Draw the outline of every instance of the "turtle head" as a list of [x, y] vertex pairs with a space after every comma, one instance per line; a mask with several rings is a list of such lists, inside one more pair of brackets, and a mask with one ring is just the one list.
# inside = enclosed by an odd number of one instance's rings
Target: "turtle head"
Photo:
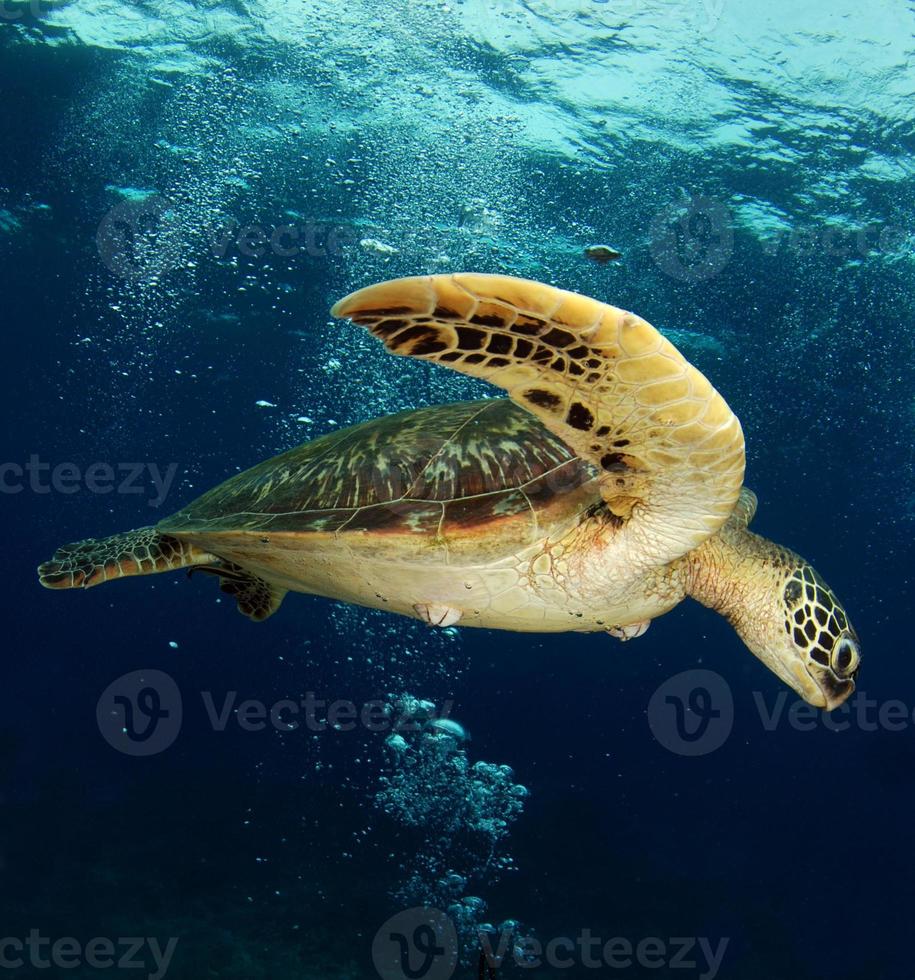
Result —
[[723, 614], [752, 652], [808, 703], [829, 711], [839, 706], [855, 691], [855, 680], [860, 661], [859, 640], [838, 598], [809, 563], [794, 553], [748, 531], [745, 522], [730, 521], [721, 531], [693, 553], [695, 557], [690, 561], [689, 594]]
[[858, 637], [836, 595], [817, 573], [811, 564], [786, 549], [770, 546], [786, 561], [781, 576], [776, 579], [774, 602], [776, 611], [772, 620], [762, 615], [761, 621], [770, 623], [765, 630], [759, 630], [753, 622], [735, 618], [734, 627], [748, 647], [772, 670], [786, 681], [806, 702], [829, 711], [843, 703], [855, 691], [855, 678], [862, 658]]

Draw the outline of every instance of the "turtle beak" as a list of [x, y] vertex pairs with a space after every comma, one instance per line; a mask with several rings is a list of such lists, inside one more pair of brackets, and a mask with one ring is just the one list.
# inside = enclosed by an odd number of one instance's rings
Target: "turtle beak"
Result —
[[843, 704], [856, 689], [855, 678], [856, 673], [844, 678], [838, 677], [831, 669], [812, 662], [804, 663], [798, 659], [794, 659], [789, 663], [762, 653], [759, 657], [775, 674], [806, 702], [812, 706], [829, 712]]
[[815, 691], [815, 701], [804, 692], [800, 692], [810, 703], [827, 711], [831, 711], [840, 706], [847, 700], [856, 689], [855, 675], [843, 678], [838, 677], [830, 668], [821, 666], [817, 664], [810, 664], [807, 669], [808, 677], [812, 687]]
[[856, 689], [855, 675], [843, 678], [838, 677], [830, 668], [814, 663], [803, 665], [797, 662], [790, 671], [775, 670], [799, 696], [811, 705], [829, 712], [841, 706]]

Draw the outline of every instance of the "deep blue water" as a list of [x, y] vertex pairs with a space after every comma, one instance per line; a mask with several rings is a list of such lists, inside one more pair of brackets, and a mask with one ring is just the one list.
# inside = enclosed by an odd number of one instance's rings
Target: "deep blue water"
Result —
[[[470, 925], [519, 920], [518, 936], [662, 942], [655, 965], [589, 967], [584, 953], [527, 970], [534, 976], [710, 976], [699, 951], [693, 968], [671, 962], [677, 936], [726, 943], [717, 976], [739, 980], [905, 980], [911, 976], [915, 671], [911, 654], [915, 333], [913, 289], [913, 7], [910, 2], [779, 4], [594, 3], [230, 3], [5, 3], [0, 14], [0, 293], [2, 297], [6, 650], [0, 723], [0, 940], [141, 937], [176, 941], [168, 977], [377, 977], [373, 940], [391, 915], [420, 904], [461, 905]], [[862, 641], [863, 659], [855, 707], [803, 725], [787, 717], [795, 697], [747, 651], [724, 620], [688, 600], [627, 646], [601, 635], [538, 636], [470, 630], [433, 633], [415, 623], [294, 594], [266, 624], [249, 624], [206, 576], [139, 578], [83, 593], [42, 591], [33, 570], [62, 543], [153, 523], [236, 471], [328, 430], [405, 408], [493, 393], [485, 384], [390, 356], [354, 326], [329, 321], [330, 304], [354, 288], [398, 275], [462, 270], [512, 273], [555, 283], [639, 312], [668, 334], [728, 399], [748, 435], [748, 481], [761, 500], [754, 528], [808, 557], [842, 597]], [[383, 731], [247, 731], [210, 722], [203, 694], [219, 706], [228, 692], [269, 705], [306, 696], [358, 704], [404, 694], [444, 704], [472, 737], [454, 750], [459, 761], [512, 767], [488, 788], [409, 736], [414, 775], [382, 792], [397, 767]], [[161, 670], [178, 685], [185, 712], [175, 743], [143, 759], [118, 752], [103, 736], [96, 709], [108, 686], [135, 670]], [[714, 751], [685, 757], [651, 726], [653, 694], [675, 674], [698, 667], [720, 674], [733, 700], [733, 730]], [[95, 493], [82, 478], [46, 491], [51, 469], [145, 464], [142, 493]], [[83, 954], [74, 969], [42, 968], [5, 945], [10, 976], [97, 976]], [[622, 261], [601, 267], [582, 255], [595, 242], [620, 249]], [[176, 477], [158, 508], [149, 466]], [[46, 467], [37, 483], [18, 472], [32, 460]], [[455, 975], [478, 975], [470, 946]], [[119, 237], [124, 220], [140, 222], [134, 239]], [[525, 972], [509, 955], [504, 974]]]

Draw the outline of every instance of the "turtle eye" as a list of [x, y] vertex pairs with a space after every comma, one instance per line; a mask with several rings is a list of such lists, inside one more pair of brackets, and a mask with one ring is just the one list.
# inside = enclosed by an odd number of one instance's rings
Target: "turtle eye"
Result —
[[838, 641], [832, 653], [831, 664], [833, 670], [839, 677], [847, 677], [853, 674], [859, 666], [860, 658], [857, 644], [850, 636], [845, 635]]

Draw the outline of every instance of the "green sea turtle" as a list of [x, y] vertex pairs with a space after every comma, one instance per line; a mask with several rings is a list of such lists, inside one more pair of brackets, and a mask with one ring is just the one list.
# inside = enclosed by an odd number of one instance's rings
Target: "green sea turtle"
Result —
[[156, 526], [63, 547], [38, 572], [48, 588], [86, 588], [119, 577], [188, 568], [215, 573], [246, 615], [260, 621], [275, 611], [288, 590], [321, 595], [411, 616], [442, 627], [456, 624], [530, 632], [605, 631], [627, 640], [689, 595], [724, 615], [753, 653], [811, 704], [831, 710], [853, 692], [859, 663], [858, 639], [834, 593], [804, 559], [748, 531], [757, 500], [743, 485], [745, 454], [741, 425], [720, 394], [653, 326], [629, 312], [546, 285], [504, 276], [457, 274], [400, 279], [362, 289], [337, 303], [332, 312], [367, 328], [395, 353], [437, 362], [500, 386], [510, 397], [406, 411], [334, 432], [236, 475]]

